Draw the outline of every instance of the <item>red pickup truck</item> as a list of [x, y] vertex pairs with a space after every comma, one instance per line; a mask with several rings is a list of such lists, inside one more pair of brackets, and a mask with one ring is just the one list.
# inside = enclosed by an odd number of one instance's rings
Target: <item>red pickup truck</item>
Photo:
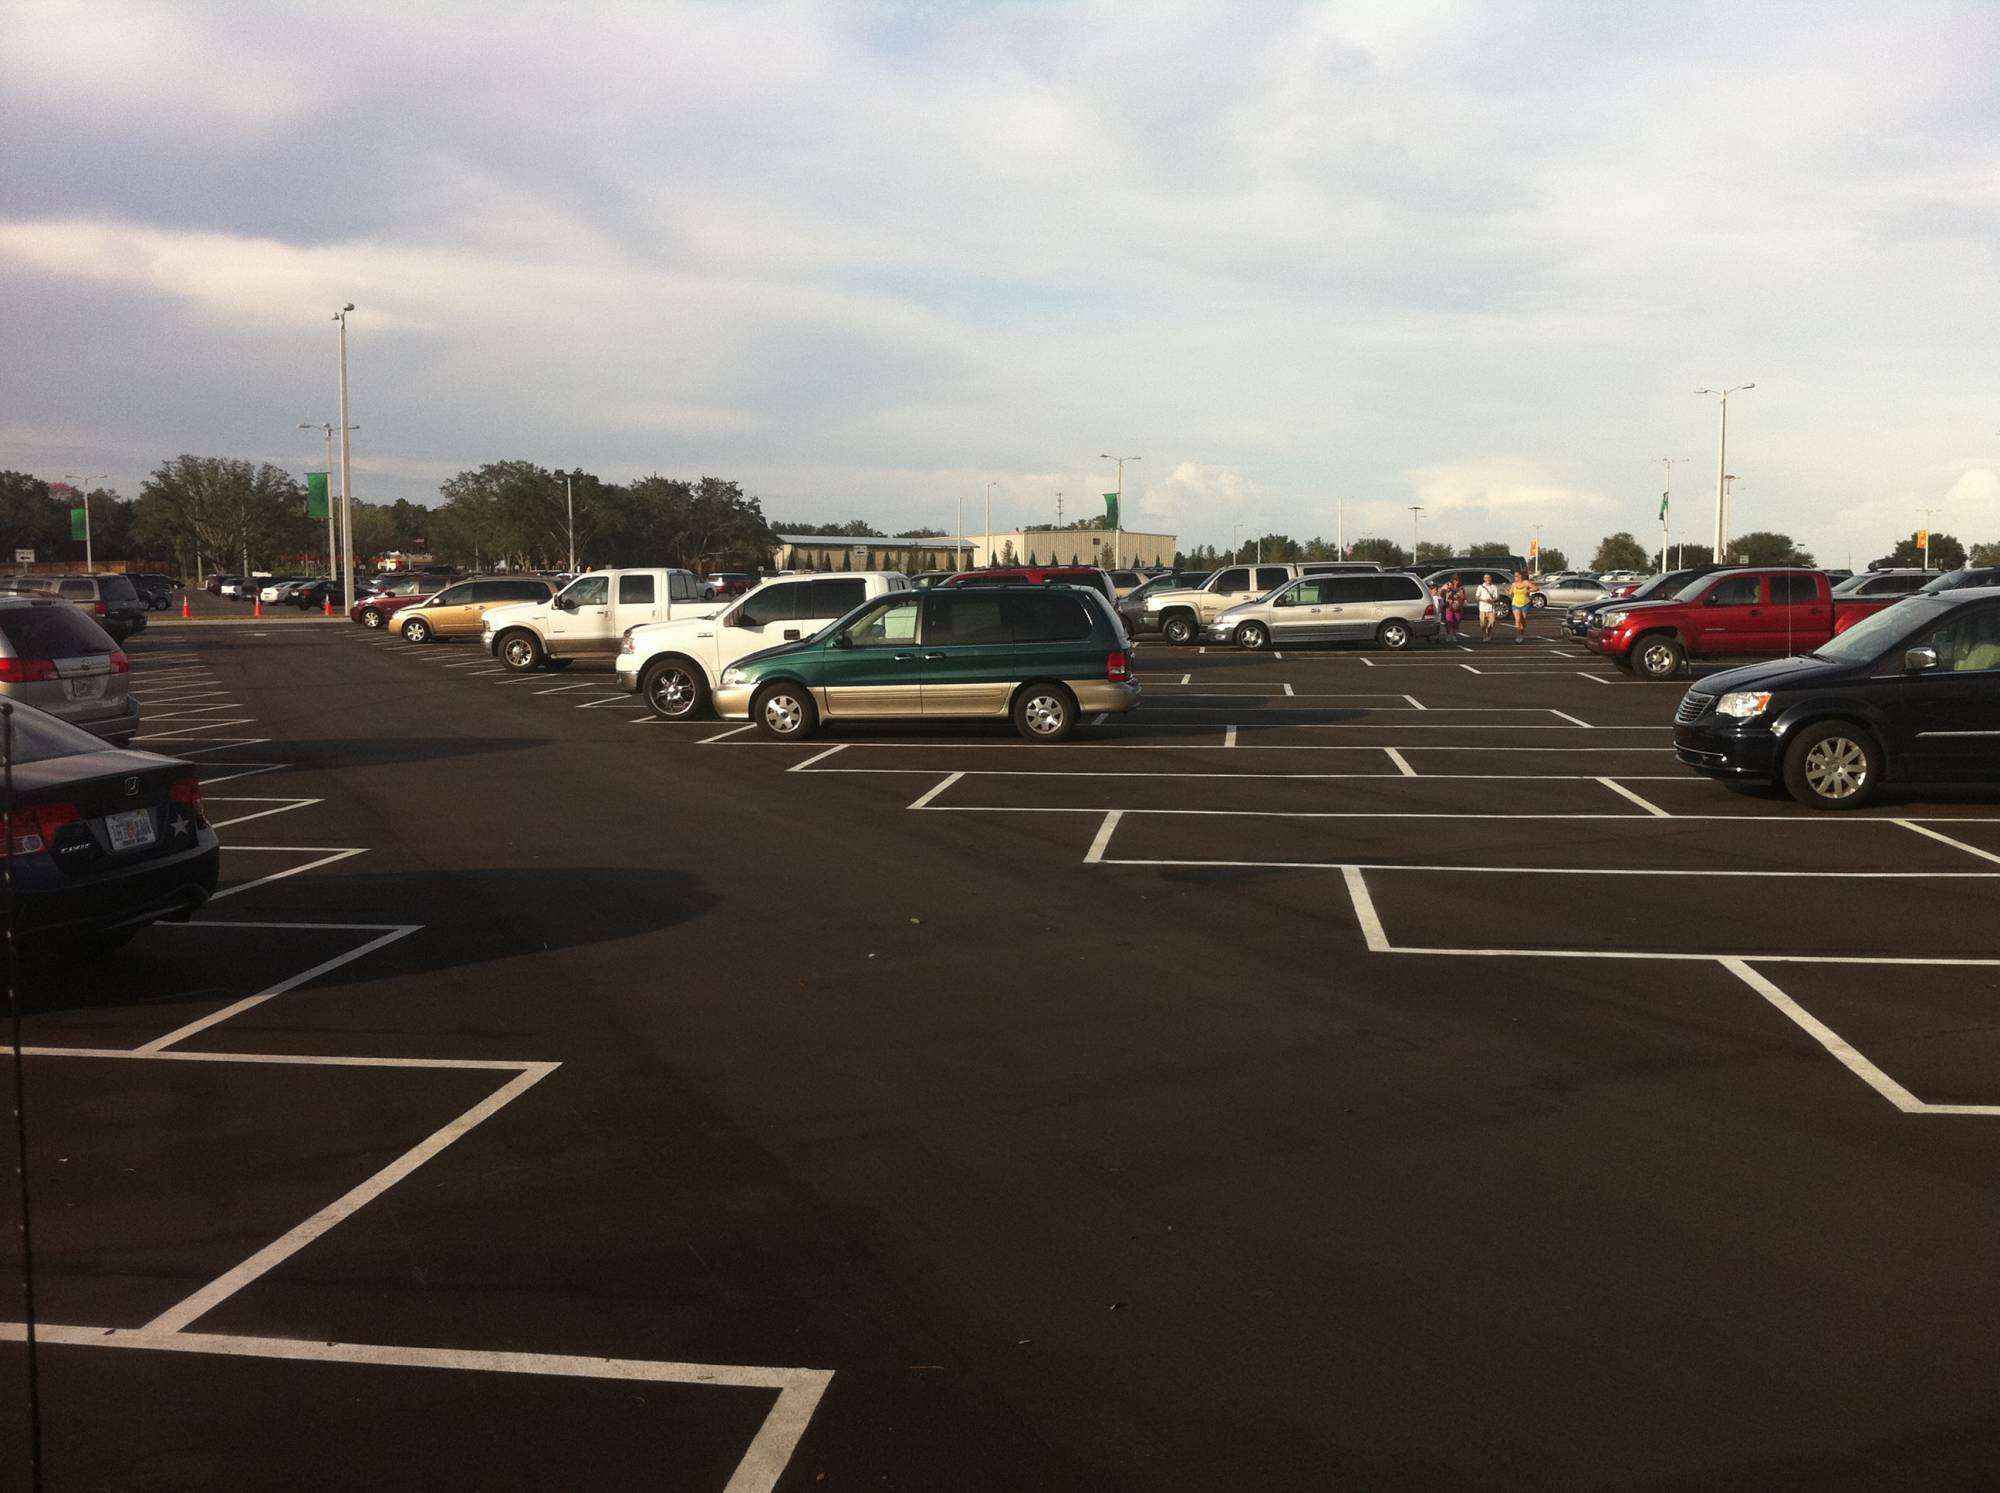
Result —
[[1813, 650], [1827, 643], [1836, 632], [1839, 609], [1825, 575], [1817, 570], [1786, 568], [1724, 570], [1699, 577], [1670, 599], [1603, 607], [1595, 616], [1585, 642], [1588, 649], [1647, 679], [1670, 679], [1680, 672], [1689, 659], [1786, 656]]

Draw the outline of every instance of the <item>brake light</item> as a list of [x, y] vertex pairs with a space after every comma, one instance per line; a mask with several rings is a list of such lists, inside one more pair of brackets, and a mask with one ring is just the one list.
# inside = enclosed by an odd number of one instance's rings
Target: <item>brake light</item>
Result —
[[23, 808], [0, 818], [5, 834], [11, 838], [13, 853], [19, 855], [45, 852], [63, 827], [80, 821], [81, 815], [74, 803], [57, 802]]
[[1426, 620], [1436, 617], [1436, 609], [1434, 603], [1427, 603], [1423, 616]]
[[206, 824], [205, 813], [198, 776], [190, 775], [176, 780], [171, 786], [170, 793], [171, 801], [188, 805], [191, 814], [198, 823]]
[[15, 684], [46, 682], [59, 678], [59, 673], [53, 660], [15, 659], [0, 659], [0, 683]]
[[100, 599], [93, 603], [93, 611], [96, 616], [102, 617], [107, 615], [107, 603]]
[[1108, 655], [1107, 672], [1107, 681], [1115, 683], [1129, 682], [1130, 678], [1129, 656], [1123, 651], [1113, 651]]
[[129, 657], [121, 651], [115, 651], [111, 656], [111, 662], [114, 672], [123, 673], [130, 673], [130, 664]]

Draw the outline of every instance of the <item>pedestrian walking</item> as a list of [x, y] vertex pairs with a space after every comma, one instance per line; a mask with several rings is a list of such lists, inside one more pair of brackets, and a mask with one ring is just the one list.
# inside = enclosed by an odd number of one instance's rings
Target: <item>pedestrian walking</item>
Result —
[[1526, 642], [1528, 614], [1530, 610], [1532, 586], [1526, 571], [1516, 571], [1512, 585], [1511, 600], [1516, 644]]
[[1465, 588], [1461, 577], [1454, 575], [1446, 582], [1443, 619], [1446, 639], [1454, 643], [1458, 642], [1466, 601]]
[[1486, 573], [1474, 594], [1478, 605], [1480, 627], [1483, 641], [1490, 642], [1497, 619], [1497, 610], [1501, 595], [1500, 589], [1491, 573]]

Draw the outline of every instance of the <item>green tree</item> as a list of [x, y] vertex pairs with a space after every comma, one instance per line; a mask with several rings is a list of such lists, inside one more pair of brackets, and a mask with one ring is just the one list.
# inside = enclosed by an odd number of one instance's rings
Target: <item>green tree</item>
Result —
[[1591, 562], [1591, 570], [1599, 572], [1618, 570], [1651, 570], [1651, 557], [1648, 551], [1630, 532], [1620, 531], [1602, 539]]
[[131, 527], [132, 541], [155, 555], [172, 554], [179, 568], [194, 575], [198, 561], [227, 571], [247, 560], [254, 570], [301, 551], [315, 522], [305, 518], [305, 490], [291, 474], [270, 464], [254, 465], [244, 460], [183, 454], [161, 465], [145, 480]]
[[49, 483], [24, 472], [0, 471], [0, 561], [12, 563], [14, 548], [34, 549], [38, 561], [66, 557], [65, 548], [70, 542], [70, 522], [67, 505], [52, 494]]
[[1349, 557], [1357, 560], [1372, 561], [1388, 566], [1400, 566], [1410, 563], [1410, 553], [1390, 539], [1378, 537], [1364, 537], [1349, 546]]
[[1512, 550], [1507, 542], [1499, 541], [1482, 541], [1469, 546], [1465, 553], [1468, 558], [1473, 560], [1504, 559], [1511, 556]]
[[[1568, 568], [1567, 555], [1557, 546], [1544, 546], [1540, 552], [1540, 562], [1543, 573], [1555, 573]], [[1637, 568], [1647, 568], [1643, 565]]]
[[1789, 535], [1772, 531], [1754, 531], [1733, 539], [1728, 546], [1728, 559], [1742, 558], [1743, 563], [1751, 565], [1789, 565], [1812, 566], [1815, 562], [1813, 556], [1796, 545]]
[[1454, 558], [1454, 550], [1449, 543], [1430, 541], [1419, 541], [1416, 546], [1414, 563], [1441, 566]]
[[[1937, 532], [1930, 534], [1929, 564], [1931, 568], [1939, 570], [1956, 570], [1965, 565], [1967, 558], [1966, 546], [1954, 536]], [[1924, 564], [1924, 553], [1913, 532], [1910, 537], [1899, 541], [1889, 556], [1897, 567], [1913, 568]]]
[[2000, 542], [1977, 544], [1971, 551], [1970, 561], [1972, 565], [1981, 567], [2000, 566]]
[[823, 524], [780, 522], [770, 525], [775, 532], [783, 534], [836, 536], [862, 538], [887, 537], [884, 532], [862, 519], [857, 518], [837, 523]]
[[919, 527], [898, 532], [894, 537], [905, 538], [939, 538], [948, 537], [945, 530], [927, 527]]
[[1670, 548], [1672, 561], [1677, 568], [1695, 567], [1713, 563], [1713, 552], [1711, 546], [1697, 543], [1674, 544]]

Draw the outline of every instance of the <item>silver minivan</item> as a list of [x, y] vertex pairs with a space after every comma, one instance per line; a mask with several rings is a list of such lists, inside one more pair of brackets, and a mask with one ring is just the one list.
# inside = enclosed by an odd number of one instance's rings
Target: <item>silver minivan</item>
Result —
[[1407, 647], [1414, 638], [1437, 636], [1441, 626], [1432, 597], [1420, 579], [1401, 571], [1367, 574], [1334, 574], [1305, 577], [1263, 596], [1230, 607], [1204, 629], [1206, 642], [1235, 644], [1249, 650], [1329, 642], [1371, 642], [1391, 650]]
[[53, 598], [0, 595], [0, 695], [31, 705], [119, 746], [127, 744], [140, 727], [139, 707], [128, 691], [129, 662], [107, 632], [75, 604]]

